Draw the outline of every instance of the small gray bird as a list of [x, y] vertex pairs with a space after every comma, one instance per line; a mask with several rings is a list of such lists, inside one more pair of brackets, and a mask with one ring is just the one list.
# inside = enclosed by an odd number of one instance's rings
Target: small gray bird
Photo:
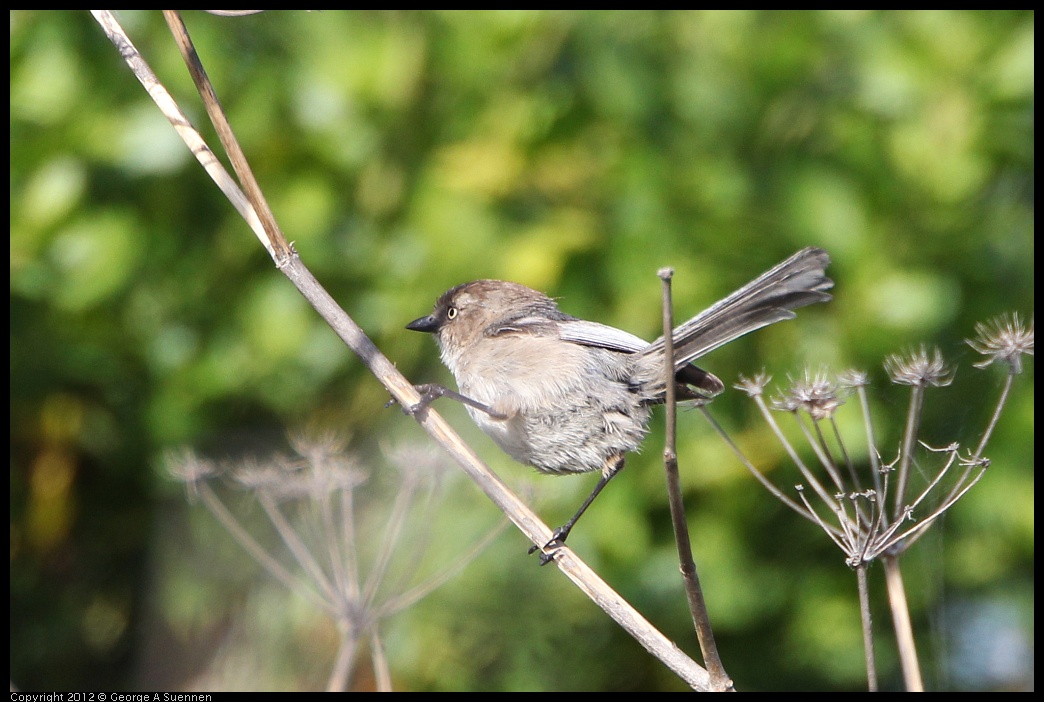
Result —
[[[478, 280], [453, 287], [438, 298], [431, 314], [408, 323], [406, 329], [434, 334], [443, 362], [455, 377], [460, 393], [435, 385], [418, 386], [424, 396], [416, 411], [442, 395], [462, 401], [476, 424], [513, 458], [544, 473], [562, 475], [601, 470], [601, 481], [572, 519], [558, 529], [545, 549], [564, 542], [570, 530], [604, 486], [623, 466], [625, 453], [638, 449], [646, 433], [652, 405], [665, 402], [664, 338], [649, 343], [623, 330], [563, 314], [552, 298], [520, 284], [495, 280]], [[678, 400], [710, 399], [725, 388], [718, 378], [689, 362], [749, 332], [795, 316], [794, 309], [832, 299], [828, 292], [834, 283], [824, 274], [830, 258], [822, 249], [806, 248], [673, 330], [675, 380]]]

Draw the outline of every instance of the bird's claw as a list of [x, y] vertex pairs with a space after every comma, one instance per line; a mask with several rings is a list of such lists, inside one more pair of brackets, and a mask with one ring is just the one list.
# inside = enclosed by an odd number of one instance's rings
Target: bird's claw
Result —
[[563, 531], [561, 527], [554, 530], [552, 534], [552, 538], [541, 547], [535, 544], [528, 550], [528, 554], [532, 554], [537, 551], [541, 551], [540, 556], [540, 565], [543, 566], [553, 561], [558, 552], [566, 546], [565, 541], [568, 531]]
[[433, 386], [426, 384], [413, 386], [421, 396], [420, 401], [412, 405], [408, 406], [402, 404], [393, 396], [385, 405], [386, 409], [396, 404], [400, 404], [403, 413], [411, 417], [415, 417], [429, 406], [440, 395], [437, 391], [432, 389]]

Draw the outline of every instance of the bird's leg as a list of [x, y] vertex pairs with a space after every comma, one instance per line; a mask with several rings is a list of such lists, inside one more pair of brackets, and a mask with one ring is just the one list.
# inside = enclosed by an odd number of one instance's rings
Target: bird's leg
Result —
[[540, 558], [540, 566], [545, 565], [554, 559], [554, 555], [557, 549], [565, 545], [566, 538], [579, 519], [607, 484], [624, 466], [624, 455], [618, 455], [608, 462], [596, 486], [574, 515], [564, 524], [553, 531], [551, 540], [546, 543], [542, 548], [537, 545], [532, 546], [527, 553], [531, 554], [538, 550], [542, 551]]
[[411, 407], [403, 409], [406, 413], [412, 416], [427, 408], [432, 402], [441, 397], [447, 397], [479, 410], [496, 420], [505, 420], [509, 418], [507, 415], [497, 412], [490, 407], [484, 404], [439, 384], [421, 384], [414, 387], [421, 395], [420, 401]]

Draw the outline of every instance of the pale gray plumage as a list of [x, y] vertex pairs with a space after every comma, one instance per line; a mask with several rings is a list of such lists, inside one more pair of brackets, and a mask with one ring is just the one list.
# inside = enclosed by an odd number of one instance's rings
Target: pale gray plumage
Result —
[[[479, 280], [453, 287], [439, 298], [431, 315], [415, 320], [407, 328], [434, 334], [443, 360], [456, 379], [461, 394], [475, 401], [466, 408], [478, 425], [512, 457], [545, 473], [561, 474], [601, 470], [606, 477], [618, 470], [626, 453], [638, 449], [645, 434], [652, 404], [662, 403], [666, 387], [663, 370], [664, 338], [649, 343], [622, 330], [562, 314], [554, 300], [521, 284], [491, 280]], [[821, 249], [807, 247], [674, 330], [674, 365], [680, 400], [712, 396], [724, 389], [720, 379], [690, 364], [693, 360], [749, 332], [795, 316], [793, 309], [830, 299], [831, 280], [824, 273], [830, 257]]]

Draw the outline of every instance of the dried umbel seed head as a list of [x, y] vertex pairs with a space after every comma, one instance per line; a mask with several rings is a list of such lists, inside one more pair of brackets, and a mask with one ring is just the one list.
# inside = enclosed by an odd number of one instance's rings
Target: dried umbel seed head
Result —
[[1012, 374], [1022, 373], [1022, 355], [1034, 355], [1034, 323], [1030, 323], [1028, 328], [1024, 327], [1017, 313], [996, 317], [988, 322], [976, 324], [976, 337], [966, 341], [974, 350], [987, 357], [982, 361], [973, 365], [978, 368], [986, 368], [995, 361], [1003, 362], [1008, 365]]

